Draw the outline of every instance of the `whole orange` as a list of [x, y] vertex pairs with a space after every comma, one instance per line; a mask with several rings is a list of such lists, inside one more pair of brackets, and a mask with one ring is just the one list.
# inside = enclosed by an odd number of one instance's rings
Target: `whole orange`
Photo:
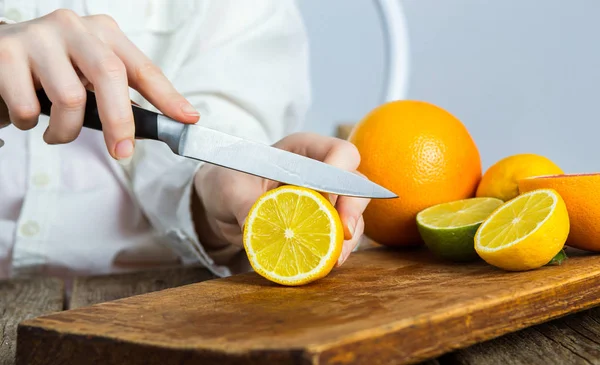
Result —
[[359, 170], [371, 180], [389, 189], [398, 195], [397, 199], [381, 200], [372, 200], [364, 214], [366, 235], [378, 243], [390, 246], [416, 245], [422, 243], [416, 226], [416, 216], [419, 211], [436, 204], [473, 197], [481, 177], [481, 162], [478, 150], [471, 136], [463, 124], [455, 117], [444, 109], [427, 102], [403, 100], [386, 103], [376, 108], [357, 124], [348, 139], [357, 147], [361, 155]]
[[556, 190], [561, 196], [566, 204], [570, 222], [570, 231], [566, 244], [569, 246], [590, 251], [600, 252], [600, 196], [597, 191], [600, 184], [600, 174], [560, 174], [562, 175], [534, 177], [518, 180], [519, 191], [522, 193], [544, 188], [550, 188]]

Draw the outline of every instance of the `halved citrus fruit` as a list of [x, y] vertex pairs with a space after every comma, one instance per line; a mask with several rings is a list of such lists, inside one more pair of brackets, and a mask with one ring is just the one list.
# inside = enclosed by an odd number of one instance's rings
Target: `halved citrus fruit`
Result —
[[548, 188], [556, 190], [565, 201], [569, 213], [570, 225], [570, 230], [566, 245], [585, 250], [600, 252], [600, 209], [600, 194], [598, 194], [598, 188], [600, 185], [600, 173], [589, 173], [587, 174], [571, 174], [535, 177], [519, 180], [519, 189], [521, 193], [543, 188]]
[[438, 256], [455, 261], [467, 261], [479, 258], [474, 248], [474, 236], [478, 228], [489, 215], [504, 202], [499, 199], [493, 198], [471, 198], [435, 205], [417, 213], [417, 224], [421, 237], [429, 249]]
[[247, 256], [255, 272], [269, 280], [280, 284], [293, 286], [306, 284], [324, 277], [332, 270], [341, 253], [344, 237], [341, 221], [337, 212], [330, 202], [319, 193], [309, 189], [292, 186], [283, 186], [263, 194], [255, 203], [249, 213], [244, 227], [243, 240]]
[[503, 205], [491, 214], [489, 218], [482, 223], [475, 235], [475, 249], [479, 256], [492, 265], [509, 271], [522, 271], [538, 268], [549, 263], [563, 248], [569, 232], [570, 225], [566, 205], [562, 198], [554, 189], [539, 189], [516, 197]]

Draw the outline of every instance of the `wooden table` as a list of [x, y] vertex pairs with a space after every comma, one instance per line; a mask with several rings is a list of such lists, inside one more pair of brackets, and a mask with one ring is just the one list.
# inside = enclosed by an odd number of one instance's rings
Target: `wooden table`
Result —
[[[159, 269], [130, 274], [86, 277], [77, 278], [74, 284], [72, 296], [67, 304], [64, 299], [64, 285], [59, 279], [43, 278], [26, 280], [0, 281], [0, 309], [2, 316], [0, 323], [0, 365], [13, 364], [16, 345], [16, 331], [18, 323], [25, 319], [69, 308], [76, 308], [112, 300], [212, 279], [214, 278], [207, 270], [197, 267]], [[504, 365], [517, 364], [600, 364], [600, 307], [592, 309], [529, 328], [492, 340], [446, 354], [436, 359], [432, 359], [423, 364], [500, 364]]]

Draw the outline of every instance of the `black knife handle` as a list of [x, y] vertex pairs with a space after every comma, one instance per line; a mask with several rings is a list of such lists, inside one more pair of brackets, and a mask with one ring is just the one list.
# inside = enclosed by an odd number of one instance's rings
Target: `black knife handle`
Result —
[[[132, 104], [132, 108], [135, 126], [135, 137], [158, 140], [158, 114], [154, 112], [141, 108]], [[97, 130], [102, 131], [102, 124], [100, 118], [96, 101], [95, 93], [91, 91], [87, 90], [87, 97], [83, 125], [85, 127]], [[36, 92], [41, 108], [41, 113], [50, 117], [50, 112], [52, 103], [42, 88]]]

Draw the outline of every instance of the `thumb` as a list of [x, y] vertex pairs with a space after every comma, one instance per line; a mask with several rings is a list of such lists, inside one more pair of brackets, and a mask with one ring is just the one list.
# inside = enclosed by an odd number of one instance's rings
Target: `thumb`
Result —
[[254, 204], [266, 190], [263, 179], [253, 176], [237, 172], [234, 173], [239, 174], [242, 176], [237, 176], [231, 181], [235, 181], [230, 188], [230, 193], [225, 195], [225, 198], [230, 207], [230, 212], [235, 218], [240, 227], [243, 228], [248, 214]]

